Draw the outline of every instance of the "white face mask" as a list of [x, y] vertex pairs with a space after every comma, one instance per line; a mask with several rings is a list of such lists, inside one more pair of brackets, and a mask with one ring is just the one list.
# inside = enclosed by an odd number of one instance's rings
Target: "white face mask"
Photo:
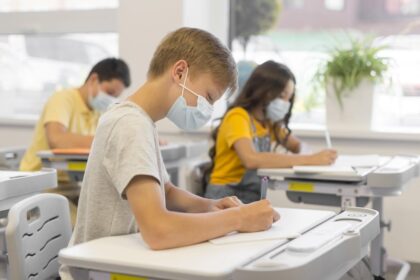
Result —
[[[179, 84], [182, 88], [181, 96], [178, 97], [171, 107], [167, 115], [168, 118], [180, 128], [189, 131], [195, 130], [205, 125], [211, 118], [213, 111], [213, 106], [202, 96], [196, 93], [187, 87], [185, 86], [188, 75], [188, 67], [187, 69], [186, 76], [184, 80], [183, 84]], [[188, 106], [185, 98], [184, 97], [184, 90], [187, 90], [198, 98], [196, 107]]]
[[291, 106], [290, 102], [279, 98], [276, 98], [268, 105], [267, 110], [267, 117], [273, 122], [277, 122], [283, 120], [285, 116], [288, 112]]
[[119, 101], [118, 100], [117, 98], [113, 97], [106, 93], [102, 91], [99, 91], [97, 95], [93, 98], [90, 94], [88, 100], [90, 107], [97, 111], [101, 112], [105, 112], [109, 106]]

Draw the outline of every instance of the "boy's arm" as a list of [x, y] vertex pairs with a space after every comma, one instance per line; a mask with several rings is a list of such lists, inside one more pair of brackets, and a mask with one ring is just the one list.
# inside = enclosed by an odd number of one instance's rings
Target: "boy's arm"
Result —
[[93, 140], [93, 136], [81, 135], [73, 133], [68, 132], [65, 126], [58, 122], [49, 122], [45, 124], [46, 135], [49, 146], [51, 149], [62, 148], [90, 148], [92, 144]]
[[68, 129], [74, 111], [75, 103], [71, 99], [69, 94], [54, 94], [48, 101], [44, 109], [44, 115], [42, 122], [45, 128], [48, 144], [51, 149], [60, 148], [90, 148], [93, 140], [93, 136], [86, 136], [69, 132]]
[[166, 205], [169, 210], [185, 212], [194, 213], [202, 213], [220, 210], [241, 205], [242, 203], [237, 197], [233, 196], [227, 197], [222, 199], [214, 200], [200, 197], [187, 191], [175, 186], [170, 182], [166, 182], [165, 187]]
[[152, 177], [143, 175], [134, 177], [127, 186], [126, 191], [127, 200], [135, 217], [142, 236], [145, 241], [151, 248], [157, 250], [185, 246], [198, 243], [221, 236], [233, 231], [241, 231], [248, 232], [265, 230], [269, 228], [273, 222], [279, 218], [278, 214], [271, 208], [270, 204], [267, 200], [263, 200], [250, 204], [229, 208], [224, 210], [198, 214], [192, 213], [187, 213], [173, 212], [166, 209], [163, 197], [164, 193], [160, 188], [158, 182]]

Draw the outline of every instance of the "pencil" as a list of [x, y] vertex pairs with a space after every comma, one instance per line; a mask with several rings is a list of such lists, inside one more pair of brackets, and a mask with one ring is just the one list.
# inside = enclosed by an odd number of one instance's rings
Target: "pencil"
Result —
[[330, 135], [328, 130], [326, 128], [325, 132], [325, 136], [327, 148], [330, 149], [332, 148], [332, 145]]
[[262, 176], [261, 183], [261, 198], [260, 198], [261, 200], [266, 199], [267, 194], [268, 182], [268, 178], [269, 177], [265, 176], [263, 178]]

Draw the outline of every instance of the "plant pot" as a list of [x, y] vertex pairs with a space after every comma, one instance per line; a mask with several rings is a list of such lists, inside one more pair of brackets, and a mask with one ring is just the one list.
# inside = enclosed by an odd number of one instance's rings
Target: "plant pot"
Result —
[[368, 131], [371, 129], [373, 105], [374, 89], [374, 83], [365, 79], [360, 85], [351, 91], [345, 90], [342, 94], [342, 101], [343, 107], [341, 107], [337, 99], [334, 88], [330, 81], [327, 85], [326, 104], [326, 123], [329, 130], [335, 131], [339, 130]]

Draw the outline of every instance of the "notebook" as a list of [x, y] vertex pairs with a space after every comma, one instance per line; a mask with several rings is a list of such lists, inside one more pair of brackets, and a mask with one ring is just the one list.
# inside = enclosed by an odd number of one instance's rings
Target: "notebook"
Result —
[[323, 173], [346, 174], [356, 174], [358, 168], [368, 168], [378, 166], [380, 163], [380, 159], [379, 155], [342, 155], [337, 158], [335, 163], [331, 165], [318, 165], [296, 166], [293, 167], [293, 171], [296, 173]]
[[209, 241], [211, 243], [217, 245], [222, 245], [227, 244], [260, 241], [271, 240], [292, 239], [296, 238], [309, 229], [335, 215], [335, 213], [331, 211], [313, 210], [282, 208], [276, 208], [281, 217], [280, 220], [273, 224], [269, 230], [260, 232], [244, 233], [239, 233], [235, 232]]

